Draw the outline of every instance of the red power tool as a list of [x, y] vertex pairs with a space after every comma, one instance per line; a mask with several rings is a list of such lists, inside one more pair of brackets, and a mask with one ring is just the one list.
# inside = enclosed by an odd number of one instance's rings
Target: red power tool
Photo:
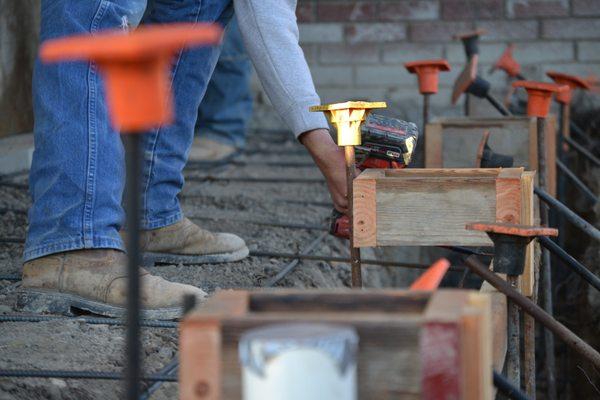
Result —
[[[405, 168], [410, 162], [417, 144], [418, 130], [416, 124], [398, 119], [376, 114], [370, 114], [361, 128], [361, 145], [355, 147], [357, 154], [357, 168], [361, 171], [368, 168], [385, 169], [396, 169]], [[348, 216], [334, 209], [331, 216], [329, 232], [335, 236], [348, 239], [350, 235], [350, 224]]]

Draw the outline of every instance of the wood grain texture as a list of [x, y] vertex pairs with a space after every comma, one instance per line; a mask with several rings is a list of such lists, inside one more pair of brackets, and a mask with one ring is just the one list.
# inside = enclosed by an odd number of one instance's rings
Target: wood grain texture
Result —
[[[477, 157], [477, 146], [485, 130], [490, 130], [489, 144], [494, 151], [500, 154], [509, 155], [514, 157], [516, 167], [523, 167], [528, 170], [536, 170], [538, 165], [537, 158], [537, 143], [536, 118], [520, 117], [484, 118], [441, 118], [427, 125], [427, 129], [432, 129], [435, 134], [431, 135], [437, 142], [426, 147], [425, 168], [464, 168], [473, 166]], [[554, 196], [556, 189], [556, 164], [556, 116], [551, 114], [548, 118], [546, 138], [549, 191]], [[430, 137], [428, 131], [428, 142]]]
[[496, 179], [496, 222], [515, 224], [521, 224], [521, 204], [522, 198], [521, 189], [521, 176], [523, 172], [523, 168], [502, 169]]
[[376, 214], [377, 210], [376, 203], [376, 179], [354, 179], [353, 200], [353, 229], [354, 241], [360, 241], [363, 245], [372, 247], [376, 246], [376, 235], [377, 229]]
[[[521, 183], [521, 192], [522, 196], [521, 205], [521, 224], [526, 225], [536, 225], [535, 216], [535, 205], [539, 202], [535, 201], [533, 190], [536, 173], [532, 171], [527, 171], [523, 173]], [[527, 297], [531, 297], [533, 293], [534, 283], [535, 261], [535, 240], [527, 246], [524, 271], [520, 278], [520, 283], [521, 293]]]
[[[243, 315], [222, 315], [215, 319], [215, 309], [224, 310], [229, 307], [215, 305], [201, 306], [183, 321], [180, 335], [181, 373], [181, 399], [199, 400], [210, 397], [197, 397], [204, 387], [206, 374], [219, 374], [210, 378], [209, 386], [220, 379], [219, 396], [210, 399], [241, 399], [241, 369], [239, 361], [238, 346], [241, 335], [249, 329], [277, 323], [285, 324], [303, 322], [340, 324], [354, 327], [359, 335], [358, 370], [359, 399], [371, 400], [437, 398], [424, 396], [422, 390], [423, 376], [433, 376], [444, 370], [440, 378], [455, 377], [451, 387], [458, 388], [456, 392], [461, 396], [461, 362], [476, 362], [478, 366], [470, 365], [467, 370], [478, 370], [482, 364], [476, 349], [484, 348], [479, 344], [486, 336], [479, 319], [473, 317], [475, 308], [468, 291], [444, 290], [433, 292], [413, 292], [393, 290], [376, 291], [338, 290], [331, 292], [323, 290], [288, 290], [242, 292], [248, 299], [248, 308]], [[462, 354], [464, 343], [473, 340], [463, 337], [462, 319], [466, 316], [471, 322], [469, 333], [477, 342], [468, 360]], [[209, 302], [216, 303], [221, 296], [218, 292]], [[205, 343], [211, 343], [216, 351], [207, 351]], [[425, 368], [424, 359], [432, 369]], [[219, 360], [214, 360], [214, 354], [219, 354]], [[225, 297], [226, 302], [234, 296], [230, 295]], [[422, 348], [428, 349], [424, 356]], [[217, 370], [211, 365], [220, 365]], [[216, 326], [219, 334], [214, 334]]]

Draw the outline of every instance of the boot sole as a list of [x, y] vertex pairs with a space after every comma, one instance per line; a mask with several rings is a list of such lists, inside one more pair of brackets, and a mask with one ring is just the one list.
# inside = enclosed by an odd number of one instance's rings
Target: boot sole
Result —
[[[59, 314], [67, 316], [73, 316], [77, 314], [76, 310], [82, 311], [113, 318], [125, 318], [127, 310], [125, 307], [115, 306], [87, 299], [77, 295], [57, 292], [41, 289], [21, 289], [17, 294], [16, 310], [39, 314], [44, 313]], [[173, 320], [181, 317], [183, 313], [182, 307], [173, 307], [171, 308], [147, 309], [141, 309], [141, 318], [155, 320]]]
[[166, 253], [145, 252], [143, 255], [143, 264], [146, 266], [151, 266], [157, 264], [208, 264], [225, 263], [239, 261], [245, 258], [249, 255], [249, 249], [245, 247], [234, 252], [202, 255], [190, 255]]

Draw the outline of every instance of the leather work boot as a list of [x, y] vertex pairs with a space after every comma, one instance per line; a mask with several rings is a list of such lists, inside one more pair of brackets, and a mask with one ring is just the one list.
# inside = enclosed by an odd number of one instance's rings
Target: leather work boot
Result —
[[188, 219], [184, 217], [182, 220], [172, 225], [157, 229], [140, 232], [141, 240], [140, 245], [143, 252], [144, 265], [151, 265], [155, 263], [170, 264], [192, 264], [221, 263], [238, 261], [248, 256], [249, 251], [243, 239], [233, 234], [225, 233], [212, 233], [199, 227]]
[[225, 164], [232, 160], [237, 155], [238, 151], [235, 146], [225, 144], [217, 141], [202, 137], [196, 136], [194, 140], [188, 157], [188, 161], [193, 163], [209, 165], [220, 165]]
[[[17, 300], [17, 308], [26, 311], [38, 313], [46, 312], [72, 315], [75, 310], [89, 311], [95, 314], [120, 318], [124, 317], [126, 312], [127, 284], [127, 255], [121, 251], [110, 249], [87, 249], [54, 254], [26, 262], [23, 267], [23, 277]], [[169, 282], [140, 268], [142, 318], [153, 319], [176, 319], [182, 315], [183, 295], [195, 295], [198, 301], [207, 296], [205, 292], [195, 286]]]

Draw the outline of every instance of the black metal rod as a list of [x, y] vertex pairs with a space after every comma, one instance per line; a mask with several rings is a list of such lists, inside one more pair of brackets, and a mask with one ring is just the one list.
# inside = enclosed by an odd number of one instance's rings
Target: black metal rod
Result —
[[600, 167], [600, 159], [594, 155], [588, 150], [579, 143], [572, 138], [567, 136], [566, 136], [562, 139], [579, 153], [585, 157], [588, 161], [592, 162], [595, 166]]
[[510, 399], [517, 400], [530, 400], [530, 398], [517, 387], [513, 386], [509, 380], [501, 374], [495, 371], [493, 373], [493, 382], [499, 392], [506, 396]]
[[[175, 357], [164, 367], [157, 373], [161, 376], [173, 376], [177, 372], [179, 364], [178, 357]], [[145, 390], [140, 396], [139, 400], [149, 400], [152, 394], [156, 392], [164, 381], [162, 380], [160, 381], [156, 381]], [[175, 375], [174, 378], [178, 378]]]
[[0, 243], [9, 244], [21, 244], [25, 243], [25, 239], [21, 238], [14, 238], [8, 237], [10, 238], [0, 238]]
[[556, 164], [560, 171], [573, 182], [578, 189], [593, 203], [596, 204], [599, 200], [597, 196], [565, 165], [561, 161], [557, 159]]
[[493, 272], [489, 270], [489, 267], [479, 261], [476, 256], [468, 256], [465, 260], [466, 266], [473, 272], [480, 276], [505, 295], [516, 303], [525, 312], [533, 316], [536, 320], [547, 328], [567, 344], [571, 348], [593, 364], [596, 368], [600, 368], [600, 353], [580, 338], [561, 323], [548, 314], [544, 310], [527, 298], [511, 288], [505, 281]]
[[[295, 258], [284, 266], [278, 273], [267, 281], [264, 286], [266, 287], [270, 287], [274, 286], [282, 280], [293, 271], [300, 262], [300, 258]], [[303, 255], [307, 255], [311, 253], [329, 234], [328, 232], [323, 232], [305, 248], [298, 254]]]
[[559, 258], [569, 267], [591, 285], [600, 291], [600, 278], [593, 273], [587, 268], [569, 254], [552, 240], [546, 237], [538, 237], [540, 244]]
[[534, 189], [535, 194], [547, 204], [565, 216], [568, 220], [587, 234], [596, 241], [600, 241], [600, 231], [586, 221], [562, 203], [557, 200], [540, 188], [536, 187]]
[[140, 235], [140, 177], [142, 170], [141, 138], [139, 134], [132, 133], [123, 135], [123, 141], [126, 153], [126, 212], [127, 230], [128, 234], [126, 244], [128, 258], [127, 273], [127, 312], [126, 351], [127, 361], [125, 371], [126, 398], [130, 400], [138, 400], [141, 390], [141, 345], [140, 336], [141, 332], [140, 323], [141, 309], [139, 267], [141, 263], [141, 256], [139, 247]]
[[7, 213], [11, 212], [20, 215], [27, 215], [28, 211], [27, 210], [11, 208], [6, 208], [2, 207], [1, 209], [0, 207], [0, 213]]
[[592, 142], [589, 137], [576, 123], [571, 120], [569, 125], [571, 130], [571, 133], [573, 133], [579, 137], [583, 140], [589, 145], [593, 143]]
[[[0, 377], [29, 378], [48, 378], [71, 379], [82, 379], [105, 380], [123, 380], [123, 375], [119, 372], [85, 371], [44, 370], [18, 370], [0, 369]], [[175, 376], [152, 374], [153, 375], [140, 376], [139, 379], [143, 381], [160, 381], [177, 382], [177, 377]]]
[[[125, 320], [111, 318], [89, 317], [71, 317], [42, 315], [12, 315], [0, 315], [0, 322], [37, 322], [58, 321], [81, 322], [94, 325], [100, 325], [123, 326], [127, 324]], [[163, 321], [158, 320], [140, 319], [140, 325], [144, 327], [155, 328], [163, 328], [170, 329], [179, 327], [177, 322]]]
[[358, 288], [362, 287], [362, 277], [361, 256], [361, 252], [360, 248], [354, 246], [353, 223], [353, 181], [355, 176], [356, 166], [355, 150], [353, 145], [344, 145], [346, 170], [347, 196], [349, 224], [349, 234], [350, 238], [349, 243], [351, 263], [351, 279], [352, 287]]
[[508, 109], [503, 105], [493, 96], [488, 92], [485, 96], [486, 100], [501, 114], [504, 116], [508, 116], [512, 115]]

